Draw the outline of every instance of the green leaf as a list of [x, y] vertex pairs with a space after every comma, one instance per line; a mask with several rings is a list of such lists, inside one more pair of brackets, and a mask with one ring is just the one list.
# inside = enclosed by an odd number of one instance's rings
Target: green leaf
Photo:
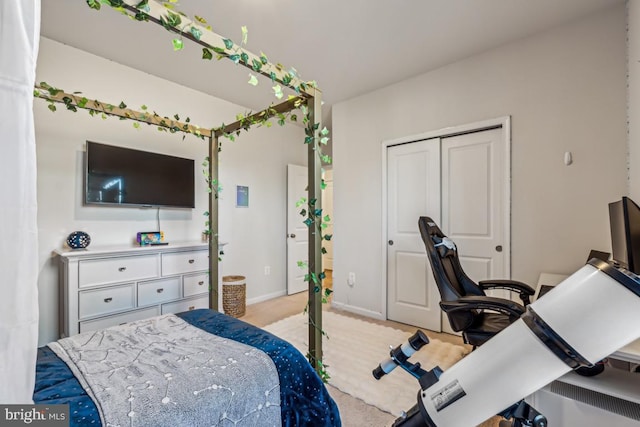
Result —
[[269, 73], [271, 74], [269, 75], [273, 83], [275, 83], [277, 79], [277, 75], [273, 71]]
[[329, 130], [325, 127], [322, 127], [324, 128], [320, 131], [320, 135], [323, 136], [327, 136], [329, 134]]
[[261, 70], [262, 66], [262, 62], [254, 58], [252, 61], [252, 69], [257, 72], [258, 72]]
[[100, 10], [101, 6], [99, 2], [96, 0], [86, 0], [87, 5], [91, 8], [96, 10]]
[[140, 108], [144, 111], [145, 111], [149, 108], [145, 105], [142, 105]]
[[193, 36], [196, 40], [200, 40], [200, 39], [202, 35], [202, 31], [196, 27], [192, 26], [190, 29], [190, 31]]
[[305, 223], [309, 228], [312, 224], [313, 226], [313, 220], [309, 218], [308, 218], [304, 221], [304, 225]]
[[242, 52], [240, 56], [242, 62], [246, 64], [248, 64], [249, 57], [247, 53], [246, 52]]
[[284, 95], [282, 91], [282, 87], [278, 84], [275, 86], [273, 86], [273, 90], [276, 98], [281, 99]]
[[248, 31], [246, 26], [242, 26], [241, 28], [242, 36], [242, 44], [245, 45], [247, 44], [248, 38]]
[[88, 102], [88, 99], [86, 97], [82, 97], [78, 102], [78, 106], [82, 108], [84, 108]]
[[206, 18], [205, 20], [204, 18], [197, 15], [194, 16], [195, 20], [202, 24], [207, 24]]
[[140, 127], [140, 123], [138, 122], [133, 122], [133, 127], [137, 129], [141, 128]]
[[123, 102], [122, 102], [119, 104], [119, 108], [122, 109], [128, 108], [127, 107], [127, 105]]
[[263, 65], [266, 65], [268, 62], [267, 56], [263, 53], [261, 52], [260, 56], [260, 60]]
[[48, 105], [48, 109], [53, 112], [55, 112], [57, 110], [56, 106], [52, 103]]
[[179, 14], [174, 13], [170, 11], [168, 11], [167, 21], [168, 25], [173, 26], [171, 27], [176, 27], [182, 23], [181, 18]]
[[327, 213], [323, 219], [323, 221], [328, 222], [332, 221], [331, 220], [330, 216]]
[[321, 183], [321, 188], [322, 190], [326, 189], [327, 185], [327, 184], [323, 179]]
[[328, 142], [329, 138], [327, 137], [323, 137], [320, 139], [320, 143], [324, 145], [326, 145]]
[[332, 235], [331, 234], [327, 234], [323, 236], [323, 239], [329, 241], [332, 239]]
[[228, 50], [232, 49], [234, 45], [233, 41], [232, 41], [228, 39], [223, 39], [225, 46]]
[[240, 55], [236, 54], [232, 54], [234, 55], [230, 55], [227, 57], [235, 63], [238, 64], [240, 60]]
[[178, 51], [183, 49], [184, 45], [182, 39], [179, 39], [177, 38], [172, 40], [173, 47], [174, 51]]
[[305, 197], [301, 197], [296, 203], [296, 208], [297, 208], [306, 203], [307, 199]]
[[258, 80], [255, 75], [251, 74], [249, 74], [250, 78], [248, 82], [250, 84], [254, 86], [257, 86], [258, 84]]
[[321, 216], [322, 214], [322, 209], [316, 209], [313, 211], [313, 215], [317, 217]]
[[207, 48], [206, 47], [202, 49], [202, 59], [211, 60], [212, 60], [213, 56], [211, 51]]

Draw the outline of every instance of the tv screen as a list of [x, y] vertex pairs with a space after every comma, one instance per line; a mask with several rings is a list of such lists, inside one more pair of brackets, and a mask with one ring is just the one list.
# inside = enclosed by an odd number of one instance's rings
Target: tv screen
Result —
[[85, 189], [85, 204], [154, 207], [167, 207], [194, 208], [194, 160], [103, 144], [87, 141]]
[[636, 274], [640, 274], [640, 207], [628, 197], [623, 197], [620, 201], [614, 202], [609, 204], [609, 209], [612, 249], [612, 259]]

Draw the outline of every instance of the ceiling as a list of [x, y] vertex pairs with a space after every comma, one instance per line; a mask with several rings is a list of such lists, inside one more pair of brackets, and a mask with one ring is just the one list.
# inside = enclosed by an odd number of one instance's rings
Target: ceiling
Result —
[[[624, 2], [619, 0], [273, 0], [181, 0], [178, 8], [189, 16], [199, 15], [207, 19], [214, 31], [237, 42], [241, 41], [241, 26], [248, 27], [247, 49], [257, 54], [264, 52], [271, 62], [295, 68], [303, 80], [315, 80], [323, 93], [325, 121], [333, 104], [423, 73], [464, 58]], [[183, 51], [173, 52], [171, 41], [175, 35], [152, 23], [135, 22], [106, 7], [99, 11], [91, 10], [83, 0], [42, 0], [42, 36], [258, 111], [276, 100], [272, 94], [270, 81], [262, 77], [257, 88], [247, 84], [249, 71], [226, 60], [212, 63], [201, 59], [201, 48], [186, 40]]]

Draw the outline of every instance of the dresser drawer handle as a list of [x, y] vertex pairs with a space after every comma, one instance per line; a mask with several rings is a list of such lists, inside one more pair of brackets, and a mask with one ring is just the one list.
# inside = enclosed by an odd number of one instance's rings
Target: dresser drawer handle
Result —
[[195, 306], [189, 306], [188, 309], [190, 311], [195, 309]]
[[198, 284], [200, 286], [204, 285], [204, 281], [199, 281]]
[[119, 267], [118, 270], [120, 272], [122, 272], [126, 270], [126, 267]]
[[188, 262], [190, 264], [192, 264], [196, 261], [193, 259], [189, 259]]
[[156, 290], [157, 293], [161, 293], [165, 290], [162, 288], [160, 288]]
[[111, 297], [107, 298], [105, 298], [104, 301], [105, 303], [109, 303], [114, 299]]

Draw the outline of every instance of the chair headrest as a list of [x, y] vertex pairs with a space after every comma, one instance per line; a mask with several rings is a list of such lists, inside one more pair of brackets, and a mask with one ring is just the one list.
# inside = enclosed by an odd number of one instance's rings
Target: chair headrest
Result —
[[455, 251], [457, 250], [455, 243], [449, 238], [445, 236], [441, 238], [436, 236], [433, 237], [434, 244], [434, 248], [438, 248], [437, 249], [441, 257], [446, 257], [455, 255]]

